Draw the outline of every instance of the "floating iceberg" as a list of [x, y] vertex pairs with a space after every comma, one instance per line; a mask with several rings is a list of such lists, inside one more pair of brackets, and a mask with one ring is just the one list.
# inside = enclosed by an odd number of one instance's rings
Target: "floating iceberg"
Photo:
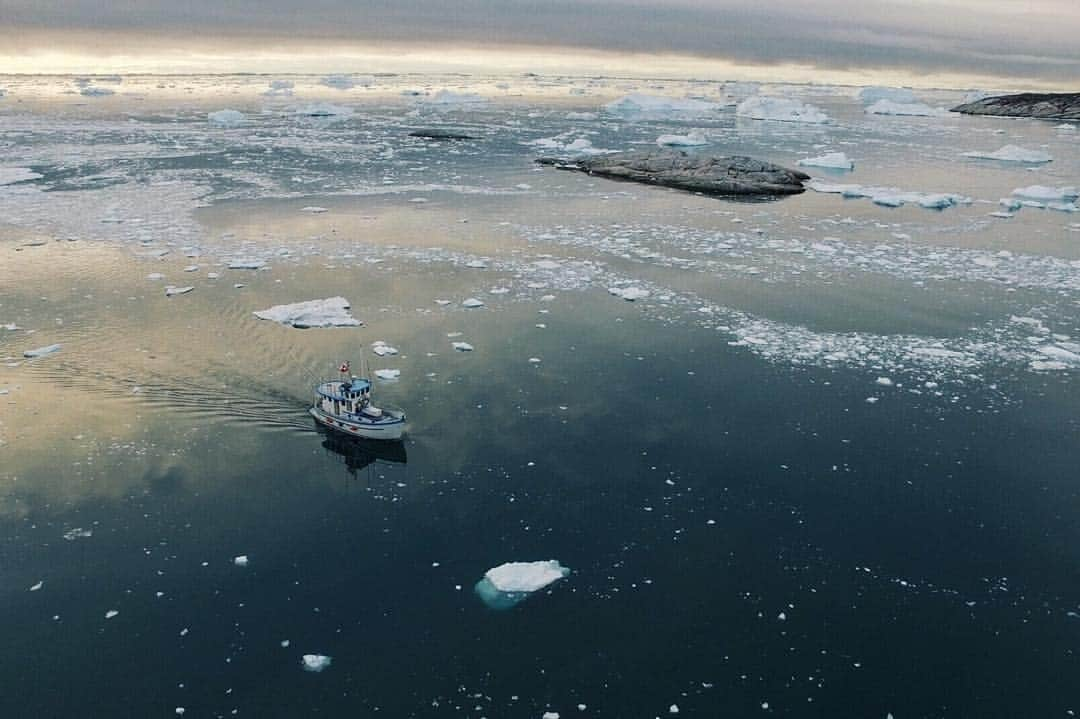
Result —
[[350, 303], [344, 298], [339, 296], [321, 300], [315, 300], [285, 305], [278, 305], [265, 310], [253, 312], [256, 317], [277, 322], [299, 328], [310, 328], [340, 326], [358, 326], [363, 323], [349, 314]]
[[829, 122], [829, 118], [823, 111], [816, 107], [793, 99], [787, 98], [758, 95], [745, 100], [736, 107], [736, 116], [759, 120], [820, 124]]
[[865, 112], [869, 114], [884, 115], [909, 116], [941, 117], [948, 116], [949, 112], [943, 108], [934, 108], [922, 103], [902, 103], [889, 100], [880, 100], [866, 108]]
[[235, 566], [242, 567], [246, 567], [249, 563], [249, 559], [247, 555], [241, 555], [234, 557], [233, 562]]
[[557, 560], [530, 562], [509, 562], [488, 570], [474, 588], [477, 594], [486, 605], [494, 609], [509, 609], [524, 600], [531, 594], [569, 575], [570, 569], [562, 566]]
[[348, 107], [340, 106], [329, 103], [313, 103], [296, 109], [295, 114], [302, 116], [319, 118], [332, 117], [345, 117], [352, 114], [353, 110]]
[[101, 96], [107, 96], [115, 94], [114, 90], [107, 88], [92, 86], [85, 86], [80, 91], [81, 95], [90, 97]]
[[424, 99], [424, 104], [433, 105], [465, 105], [472, 104], [487, 103], [488, 99], [478, 94], [462, 93], [456, 93], [446, 89], [442, 89], [433, 95]]
[[306, 654], [302, 656], [302, 665], [306, 671], [318, 673], [329, 667], [332, 662], [332, 657], [324, 655], [312, 654]]
[[209, 122], [213, 124], [232, 127], [240, 125], [247, 119], [243, 112], [231, 109], [224, 109], [222, 110], [208, 113], [207, 117]]
[[633, 301], [649, 297], [650, 291], [637, 287], [627, 287], [623, 288], [615, 287], [608, 288], [610, 294], [621, 298], [627, 301]]
[[464, 352], [469, 352], [473, 351], [474, 347], [470, 344], [466, 342], [459, 341], [450, 342], [454, 350]]
[[718, 104], [695, 99], [675, 98], [634, 93], [627, 95], [604, 105], [603, 109], [608, 113], [625, 115], [632, 114], [698, 114], [714, 112], [720, 108]]
[[1073, 186], [1056, 188], [1038, 185], [1029, 186], [1015, 189], [1011, 194], [1016, 197], [1038, 201], [1055, 202], [1070, 202], [1074, 201], [1080, 197], [1080, 190]]
[[609, 154], [617, 151], [594, 147], [589, 139], [581, 136], [570, 142], [564, 142], [568, 138], [562, 135], [558, 135], [550, 138], [541, 138], [524, 144], [557, 151], [566, 155], [588, 155]]
[[18, 167], [0, 167], [0, 186], [25, 181], [38, 179], [43, 176], [26, 168]]
[[325, 86], [341, 90], [346, 90], [354, 87], [356, 83], [351, 76], [342, 74], [332, 74], [324, 77], [319, 81]]
[[461, 303], [463, 307], [468, 308], [478, 308], [484, 306], [484, 302], [476, 298], [467, 298]]
[[878, 87], [866, 87], [858, 92], [857, 97], [864, 105], [872, 105], [883, 100], [887, 100], [895, 103], [908, 104], [912, 104], [917, 103], [917, 99], [911, 90], [904, 88]]
[[1051, 162], [1054, 158], [1049, 154], [1042, 151], [1028, 149], [1014, 145], [1006, 145], [997, 150], [992, 152], [976, 151], [963, 153], [964, 157], [995, 160], [1005, 162], [1039, 164]]
[[801, 166], [807, 166], [833, 169], [850, 170], [854, 168], [854, 163], [842, 152], [835, 152], [816, 157], [799, 160], [797, 164]]
[[61, 349], [62, 345], [58, 343], [30, 350], [23, 351], [23, 357], [28, 358], [36, 358], [45, 356], [57, 352]]
[[694, 131], [685, 135], [681, 135], [667, 134], [659, 136], [656, 141], [656, 144], [662, 146], [700, 146], [709, 144], [709, 140], [700, 131]]
[[831, 184], [815, 179], [805, 183], [808, 189], [823, 193], [839, 194], [846, 198], [868, 198], [876, 204], [889, 207], [899, 207], [911, 202], [927, 209], [943, 209], [960, 204], [971, 204], [971, 198], [951, 193], [929, 193], [905, 191], [889, 187], [871, 187], [854, 184]]
[[399, 369], [378, 369], [374, 371], [374, 375], [379, 379], [384, 380], [395, 380], [399, 379], [401, 373]]

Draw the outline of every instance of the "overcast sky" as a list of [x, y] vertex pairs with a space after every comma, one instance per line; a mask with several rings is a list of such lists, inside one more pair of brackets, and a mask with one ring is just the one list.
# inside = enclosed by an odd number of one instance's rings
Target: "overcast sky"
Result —
[[309, 48], [323, 41], [368, 51], [403, 43], [481, 49], [487, 46], [565, 49], [694, 56], [750, 65], [810, 64], [825, 71], [879, 69], [929, 77], [935, 74], [980, 75], [1034, 80], [1056, 85], [1074, 83], [1080, 91], [1080, 0], [453, 0], [78, 0], [0, 0], [0, 71], [4, 70], [4, 57], [22, 57], [21, 71], [34, 53], [47, 51], [102, 58], [121, 52], [136, 54], [206, 52], [224, 56], [266, 46]]

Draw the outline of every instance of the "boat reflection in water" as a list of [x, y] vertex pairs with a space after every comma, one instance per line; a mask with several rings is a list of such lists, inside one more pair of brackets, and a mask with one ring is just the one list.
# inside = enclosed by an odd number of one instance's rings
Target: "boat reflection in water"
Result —
[[323, 435], [322, 447], [327, 450], [343, 457], [348, 473], [355, 478], [358, 472], [377, 462], [407, 464], [407, 454], [404, 444], [400, 442], [389, 442], [352, 437], [327, 428], [316, 422], [316, 430]]

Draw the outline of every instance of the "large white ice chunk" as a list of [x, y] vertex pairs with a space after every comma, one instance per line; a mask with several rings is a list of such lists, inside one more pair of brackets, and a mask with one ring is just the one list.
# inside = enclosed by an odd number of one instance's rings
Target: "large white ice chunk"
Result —
[[698, 146], [710, 144], [705, 135], [699, 131], [693, 131], [685, 135], [667, 134], [659, 136], [656, 141], [656, 144], [662, 146]]
[[866, 87], [859, 91], [857, 98], [865, 105], [871, 105], [882, 100], [888, 100], [892, 102], [908, 104], [916, 103], [917, 99], [911, 90], [904, 88], [878, 87]]
[[828, 116], [820, 109], [812, 105], [806, 104], [794, 99], [759, 95], [747, 99], [738, 105], [736, 109], [736, 115], [758, 120], [777, 121], [819, 124], [830, 122]]
[[358, 326], [363, 323], [349, 314], [350, 303], [344, 298], [339, 296], [330, 298], [275, 306], [265, 310], [253, 312], [256, 317], [277, 322], [299, 328], [342, 326]]
[[42, 178], [41, 174], [32, 171], [26, 168], [18, 167], [0, 167], [0, 186], [20, 182]]
[[231, 127], [237, 126], [241, 124], [245, 121], [246, 117], [242, 112], [231, 109], [225, 109], [208, 113], [207, 117], [209, 122], [216, 125]]
[[1033, 185], [1013, 190], [1012, 195], [1016, 197], [1040, 201], [1055, 202], [1072, 202], [1080, 197], [1080, 191], [1075, 187], [1070, 186], [1066, 187], [1056, 188], [1038, 185]]
[[531, 594], [569, 575], [571, 570], [563, 566], [556, 560], [529, 562], [509, 562], [488, 570], [475, 587], [476, 594], [490, 607], [496, 609], [507, 609], [522, 601]]
[[332, 657], [324, 655], [314, 654], [306, 654], [302, 656], [302, 664], [305, 670], [311, 672], [320, 672], [329, 667], [332, 661]]
[[889, 207], [899, 207], [911, 202], [927, 209], [943, 209], [961, 204], [971, 204], [971, 198], [953, 193], [930, 193], [906, 191], [890, 187], [877, 187], [852, 184], [836, 184], [823, 182], [814, 178], [804, 185], [815, 192], [839, 194], [846, 198], [868, 198], [876, 204]]
[[865, 112], [869, 114], [882, 115], [913, 116], [938, 117], [949, 116], [949, 112], [943, 108], [934, 108], [922, 103], [902, 103], [889, 100], [880, 100], [866, 108]]
[[798, 165], [803, 166], [822, 167], [820, 168], [849, 170], [854, 169], [854, 162], [842, 152], [833, 152], [817, 157], [802, 159], [798, 161]]
[[965, 157], [994, 160], [1006, 162], [1010, 162], [1036, 164], [1047, 163], [1053, 160], [1052, 156], [1044, 151], [1027, 149], [1016, 145], [1006, 145], [993, 152], [983, 151], [975, 151], [963, 153]]
[[604, 105], [603, 109], [608, 113], [625, 115], [634, 114], [700, 114], [716, 111], [720, 106], [714, 103], [694, 99], [676, 98], [633, 93], [625, 96]]

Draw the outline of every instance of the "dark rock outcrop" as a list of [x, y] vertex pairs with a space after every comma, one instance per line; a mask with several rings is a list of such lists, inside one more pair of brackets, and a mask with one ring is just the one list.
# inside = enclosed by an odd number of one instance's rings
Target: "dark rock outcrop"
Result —
[[712, 195], [752, 195], [763, 196], [797, 194], [804, 191], [803, 181], [810, 179], [808, 174], [744, 156], [713, 156], [687, 153], [676, 149], [641, 152], [619, 153], [576, 159], [541, 158], [536, 161], [540, 164], [554, 166], [560, 169], [575, 170], [598, 176], [657, 185]]
[[1025, 117], [1053, 120], [1069, 120], [1080, 121], [1080, 93], [1025, 93], [1021, 94], [989, 97], [955, 107], [951, 111], [965, 114]]
[[460, 131], [443, 129], [421, 129], [410, 132], [408, 136], [421, 138], [441, 140], [472, 140], [477, 138]]

